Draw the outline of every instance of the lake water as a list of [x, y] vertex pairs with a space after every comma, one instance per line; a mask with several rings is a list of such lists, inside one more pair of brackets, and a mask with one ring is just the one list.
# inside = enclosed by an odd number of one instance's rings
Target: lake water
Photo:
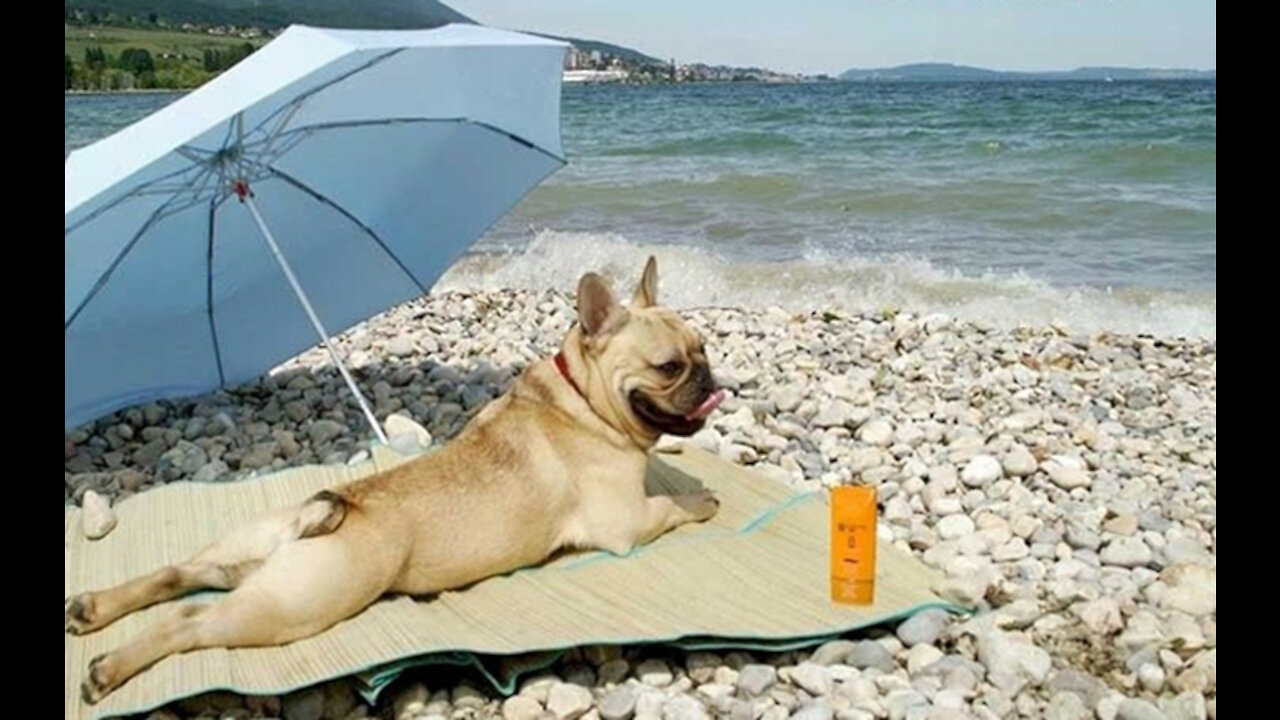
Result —
[[[1216, 82], [1043, 83], [571, 86], [564, 90], [563, 133], [570, 164], [530, 194], [442, 282], [443, 287], [572, 286], [583, 269], [602, 268], [616, 276], [635, 276], [645, 255], [656, 250], [662, 263], [663, 293], [675, 305], [776, 305], [791, 309], [828, 309], [941, 311], [999, 326], [1060, 321], [1075, 332], [1107, 330], [1216, 337]], [[176, 99], [173, 95], [65, 96], [65, 151], [95, 140]]]

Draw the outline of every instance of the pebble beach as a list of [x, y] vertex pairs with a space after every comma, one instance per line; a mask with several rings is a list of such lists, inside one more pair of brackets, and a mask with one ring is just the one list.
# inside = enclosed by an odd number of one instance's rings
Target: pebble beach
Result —
[[[291, 720], [349, 719], [662, 720], [944, 720], [1010, 718], [1065, 720], [1199, 720], [1216, 717], [1216, 341], [1107, 333], [1079, 334], [1064, 326], [996, 328], [946, 315], [704, 307], [681, 311], [707, 337], [713, 371], [731, 396], [691, 443], [807, 492], [853, 483], [877, 487], [881, 501], [879, 536], [945, 573], [937, 593], [979, 610], [967, 618], [934, 611], [805, 651], [781, 653], [678, 653], [643, 647], [592, 647], [572, 651], [548, 672], [526, 679], [515, 697], [501, 698], [478, 678], [409, 677], [375, 707], [365, 706], [343, 680], [284, 697], [244, 698], [223, 693], [184, 701], [150, 714], [149, 719], [282, 717]], [[327, 354], [316, 348], [254, 383], [196, 398], [130, 408], [64, 434], [64, 503], [115, 501], [175, 481], [223, 483], [300, 464], [359, 462], [372, 436]], [[552, 354], [575, 318], [573, 297], [558, 290], [438, 291], [354, 327], [336, 341], [381, 417], [406, 415], [428, 430], [432, 445], [445, 442], [528, 365]]]

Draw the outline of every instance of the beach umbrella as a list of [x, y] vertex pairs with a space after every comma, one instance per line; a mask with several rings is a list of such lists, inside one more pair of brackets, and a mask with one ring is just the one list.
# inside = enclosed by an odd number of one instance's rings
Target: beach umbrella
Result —
[[187, 396], [249, 380], [322, 341], [380, 440], [386, 437], [331, 342], [330, 335], [424, 292], [483, 232], [540, 181], [563, 165], [558, 116], [564, 43], [472, 25], [452, 25], [425, 31], [356, 31], [293, 27], [223, 75], [119, 133], [70, 154], [65, 160], [64, 269], [64, 430], [126, 406], [169, 397]]

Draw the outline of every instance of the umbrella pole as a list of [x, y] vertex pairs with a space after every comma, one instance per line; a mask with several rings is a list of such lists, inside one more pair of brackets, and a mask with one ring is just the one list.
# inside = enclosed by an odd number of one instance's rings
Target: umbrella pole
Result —
[[263, 237], [292, 288], [315, 330], [337, 367], [345, 382], [354, 395], [369, 424], [380, 442], [385, 445], [390, 443], [370, 406], [343, 362], [314, 309], [258, 209], [251, 193], [246, 193], [239, 195], [249, 209]]

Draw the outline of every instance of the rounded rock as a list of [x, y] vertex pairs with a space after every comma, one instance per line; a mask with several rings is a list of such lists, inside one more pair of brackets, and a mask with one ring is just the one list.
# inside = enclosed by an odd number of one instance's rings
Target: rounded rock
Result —
[[1000, 479], [1003, 471], [999, 461], [990, 455], [980, 454], [971, 458], [962, 471], [960, 477], [961, 481], [968, 487], [977, 488], [984, 487]]

